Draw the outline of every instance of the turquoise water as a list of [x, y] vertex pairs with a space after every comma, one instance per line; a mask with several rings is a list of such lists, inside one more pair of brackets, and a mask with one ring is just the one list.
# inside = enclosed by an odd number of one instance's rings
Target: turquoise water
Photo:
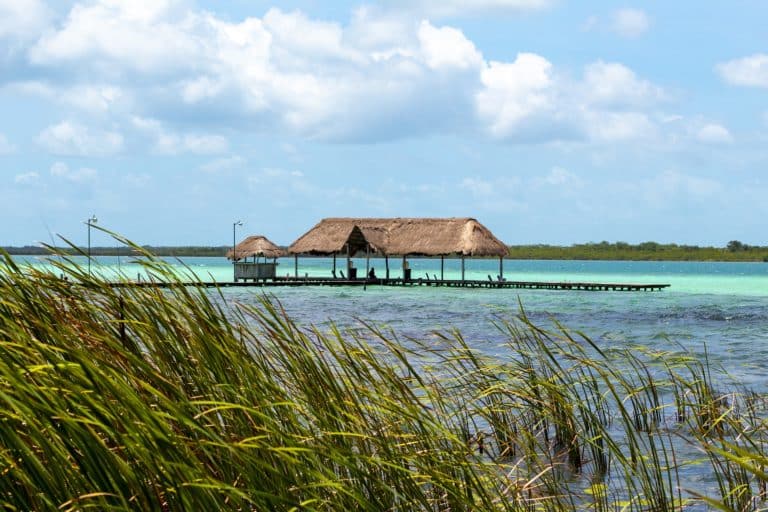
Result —
[[[505, 261], [504, 274], [509, 280], [604, 282], [670, 284], [670, 288], [657, 292], [605, 292], [493, 289], [468, 289], [418, 286], [408, 287], [242, 287], [221, 289], [224, 300], [231, 304], [256, 305], [265, 293], [278, 300], [300, 325], [326, 328], [331, 322], [346, 328], [360, 327], [360, 319], [392, 331], [403, 341], [410, 337], [442, 343], [434, 332], [457, 328], [474, 349], [503, 360], [506, 356], [505, 335], [493, 326], [494, 322], [513, 320], [523, 307], [535, 324], [552, 328], [554, 320], [593, 339], [601, 348], [644, 348], [654, 351], [689, 351], [709, 360], [717, 385], [729, 391], [739, 384], [760, 393], [767, 393], [768, 346], [768, 263]], [[193, 272], [203, 280], [232, 281], [232, 266], [222, 258], [186, 258], [182, 261], [167, 259], [179, 273]], [[143, 267], [127, 259], [99, 258], [91, 269], [109, 279], [121, 274], [131, 279], [146, 278]], [[682, 485], [714, 495], [714, 476], [703, 466], [691, 465], [681, 469]], [[298, 275], [331, 277], [331, 259], [299, 259]], [[466, 278], [485, 279], [498, 273], [498, 260], [475, 260], [466, 262]], [[414, 279], [440, 273], [440, 260], [410, 259]], [[676, 448], [684, 461], [697, 459], [702, 455], [684, 444]], [[446, 278], [460, 277], [460, 261], [448, 260], [445, 267]], [[279, 275], [294, 275], [294, 259], [282, 259], [278, 268]], [[45, 261], [32, 258], [15, 258], [26, 264], [45, 266]], [[400, 277], [400, 261], [391, 261], [391, 277]], [[384, 276], [384, 261], [371, 260], [379, 276]], [[355, 260], [361, 275], [367, 266], [364, 260]], [[338, 260], [338, 268], [344, 268], [345, 260]]]
[[[492, 325], [495, 320], [512, 320], [523, 307], [530, 318], [540, 325], [551, 326], [555, 320], [572, 329], [581, 331], [605, 347], [628, 347], [639, 345], [655, 350], [676, 350], [682, 347], [703, 356], [705, 349], [712, 363], [721, 366], [732, 378], [761, 391], [768, 390], [764, 377], [768, 368], [768, 269], [767, 263], [633, 262], [607, 261], [515, 261], [504, 261], [504, 276], [511, 280], [540, 281], [605, 282], [671, 284], [670, 288], [657, 292], [599, 292], [536, 290], [462, 289], [437, 287], [367, 287], [225, 288], [222, 293], [228, 301], [254, 305], [265, 292], [277, 298], [294, 318], [302, 325], [326, 325], [331, 322], [347, 327], [359, 326], [359, 318], [393, 330], [399, 335], [429, 338], [434, 330], [459, 329], [478, 350], [503, 357], [503, 336]], [[203, 280], [232, 281], [232, 265], [223, 258], [166, 258], [180, 275], [193, 273]], [[148, 279], [144, 268], [129, 258], [104, 257], [93, 261], [92, 271], [112, 280], [120, 273], [130, 279]], [[499, 260], [466, 260], [466, 279], [486, 279], [499, 273]], [[299, 258], [298, 275], [331, 277], [331, 258]], [[409, 262], [414, 278], [440, 274], [440, 259], [412, 258]], [[460, 278], [460, 260], [445, 260], [445, 278]], [[278, 275], [294, 275], [294, 258], [279, 259]], [[15, 261], [38, 266], [48, 265], [44, 259], [18, 257]], [[390, 276], [401, 276], [401, 260], [390, 260]], [[372, 259], [370, 263], [381, 277], [385, 272], [384, 260]], [[355, 259], [360, 274], [367, 268], [365, 260]], [[346, 262], [340, 258], [336, 268], [344, 268]]]

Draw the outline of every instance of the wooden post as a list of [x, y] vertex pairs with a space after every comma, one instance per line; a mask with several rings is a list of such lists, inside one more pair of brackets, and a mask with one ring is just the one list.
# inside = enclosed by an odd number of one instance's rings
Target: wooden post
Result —
[[462, 253], [461, 260], [461, 278], [462, 282], [465, 281], [465, 258], [463, 254]]
[[405, 281], [405, 277], [406, 261], [406, 257], [404, 254], [402, 257], [402, 275], [403, 281]]
[[503, 281], [503, 256], [500, 256], [499, 261], [499, 280], [502, 281]]
[[389, 268], [388, 255], [385, 255], [385, 259], [386, 275], [386, 279], [389, 279], [390, 275], [389, 274]]
[[294, 277], [298, 277], [298, 254], [295, 254], [294, 257]]
[[370, 267], [370, 245], [366, 245], [366, 273], [365, 277], [367, 280], [368, 276]]
[[444, 255], [441, 255], [441, 280], [444, 280]]
[[336, 274], [336, 253], [334, 253], [333, 256], [333, 275], [335, 278]]
[[346, 253], [347, 259], [347, 273], [346, 278], [349, 279], [349, 271], [351, 267], [351, 261], [350, 248], [349, 244], [346, 244], [347, 254]]

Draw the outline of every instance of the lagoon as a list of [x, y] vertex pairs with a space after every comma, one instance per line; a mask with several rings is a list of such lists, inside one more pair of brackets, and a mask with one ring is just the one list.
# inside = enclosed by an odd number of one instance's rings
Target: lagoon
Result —
[[[524, 308], [528, 316], [540, 325], [551, 326], [556, 321], [571, 329], [578, 330], [606, 347], [640, 346], [659, 351], [684, 349], [707, 356], [734, 378], [761, 391], [768, 389], [764, 378], [768, 365], [768, 263], [669, 262], [511, 260], [504, 262], [504, 274], [508, 279], [534, 281], [669, 283], [672, 287], [660, 292], [609, 292], [435, 288], [431, 287], [396, 288], [372, 286], [367, 287], [229, 288], [221, 290], [222, 296], [232, 303], [255, 304], [264, 292], [279, 300], [290, 315], [305, 326], [334, 324], [355, 328], [361, 319], [393, 330], [400, 336], [429, 337], [434, 330], [458, 329], [479, 350], [499, 357], [504, 335], [493, 327], [493, 322], [511, 320]], [[181, 259], [164, 258], [181, 275], [193, 273], [203, 281], [232, 281], [232, 264], [223, 258], [190, 257]], [[145, 269], [133, 259], [101, 256], [93, 261], [93, 272], [112, 280], [121, 274], [129, 279], [146, 278]], [[498, 273], [498, 260], [478, 259], [466, 261], [466, 279], [485, 279]], [[299, 258], [299, 275], [331, 276], [331, 258]], [[440, 259], [410, 258], [409, 263], [415, 278], [440, 273]], [[278, 275], [294, 274], [294, 258], [281, 258], [278, 267]], [[459, 278], [460, 260], [445, 261], [446, 278]], [[47, 261], [41, 258], [15, 257], [16, 262], [47, 267]], [[384, 260], [372, 258], [371, 263], [379, 275], [384, 275]], [[392, 277], [400, 276], [400, 259], [390, 259]], [[365, 259], [354, 259], [358, 269], [365, 269]], [[342, 269], [345, 261], [340, 258], [336, 263]], [[74, 258], [80, 264], [85, 264], [85, 258]]]

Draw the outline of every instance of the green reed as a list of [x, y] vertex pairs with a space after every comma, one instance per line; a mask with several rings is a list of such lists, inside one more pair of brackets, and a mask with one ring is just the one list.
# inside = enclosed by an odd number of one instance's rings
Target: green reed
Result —
[[[557, 325], [545, 330], [521, 314], [496, 325], [504, 340], [504, 357], [492, 358], [478, 353], [459, 332], [440, 332], [425, 340], [405, 339], [362, 320], [358, 329], [300, 327], [273, 298], [263, 297], [254, 305], [230, 304], [216, 291], [181, 284], [195, 275], [176, 276], [163, 262], [144, 255], [145, 274], [169, 286], [135, 285], [123, 277], [119, 287], [89, 274], [64, 255], [54, 261], [55, 273], [17, 266], [7, 255], [0, 266], [0, 505], [7, 510], [437, 510], [677, 510], [695, 501], [730, 510], [747, 510], [764, 506], [767, 459], [762, 397], [744, 390], [726, 395], [717, 392], [709, 363], [689, 355], [647, 354], [640, 350], [605, 350], [587, 336]], [[693, 446], [706, 456], [697, 463], [717, 481], [713, 490], [686, 489], [679, 470], [693, 461], [679, 460], [680, 445]]]

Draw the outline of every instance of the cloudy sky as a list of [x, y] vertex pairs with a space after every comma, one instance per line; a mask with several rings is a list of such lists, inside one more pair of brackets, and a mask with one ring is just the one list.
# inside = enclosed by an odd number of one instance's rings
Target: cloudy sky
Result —
[[[95, 213], [101, 224], [143, 244], [228, 244], [235, 219], [246, 222], [240, 234], [264, 234], [279, 243], [289, 243], [325, 216], [474, 216], [509, 244], [647, 241], [724, 245], [731, 239], [766, 246], [768, 209], [768, 3], [762, 0], [715, 2], [653, 0], [638, 2], [551, 0], [416, 0], [322, 1], [86, 0], [80, 1], [0, 0], [0, 245], [34, 244], [59, 234], [84, 244], [86, 218]], [[102, 234], [95, 245], [109, 244]]]

